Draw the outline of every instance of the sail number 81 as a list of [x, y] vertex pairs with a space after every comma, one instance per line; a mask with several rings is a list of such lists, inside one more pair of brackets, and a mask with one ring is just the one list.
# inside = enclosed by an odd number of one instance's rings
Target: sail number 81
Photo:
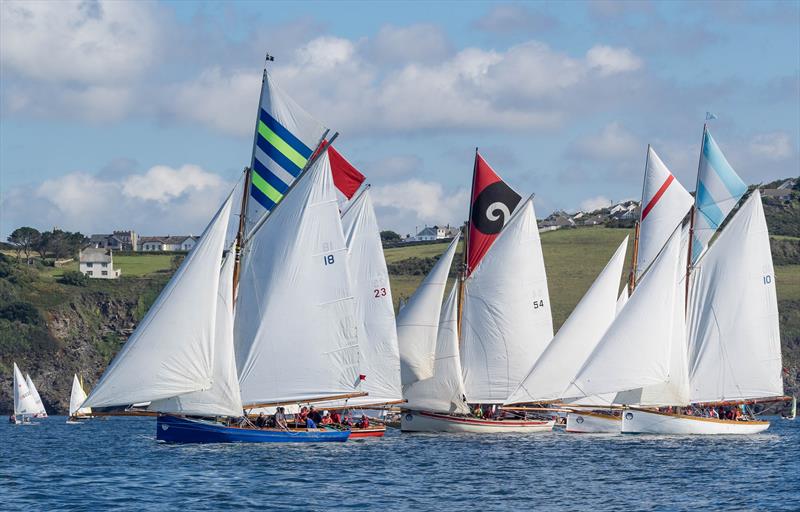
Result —
[[534, 300], [533, 305], [534, 309], [544, 308], [544, 301], [540, 299], [541, 300]]

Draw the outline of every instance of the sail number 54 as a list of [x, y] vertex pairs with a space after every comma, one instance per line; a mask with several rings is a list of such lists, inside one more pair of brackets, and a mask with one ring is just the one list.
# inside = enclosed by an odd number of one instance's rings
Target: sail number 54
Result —
[[544, 308], [544, 301], [540, 299], [541, 300], [534, 300], [533, 305], [534, 309], [537, 309]]

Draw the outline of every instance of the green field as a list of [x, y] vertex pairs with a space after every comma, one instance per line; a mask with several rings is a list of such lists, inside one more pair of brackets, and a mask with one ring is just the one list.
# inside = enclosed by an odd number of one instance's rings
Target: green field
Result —
[[[385, 249], [384, 253], [387, 263], [393, 263], [413, 257], [422, 258], [439, 256], [448, 247], [449, 243], [444, 242], [440, 243], [436, 243], [390, 248]], [[458, 244], [457, 252], [460, 252], [463, 248], [463, 241]]]
[[[144, 254], [140, 255], [113, 255], [113, 264], [115, 269], [121, 269], [121, 277], [138, 277], [145, 276], [156, 273], [170, 271], [173, 255], [165, 254]], [[44, 270], [46, 274], [54, 278], [61, 277], [65, 271], [78, 271], [78, 261], [73, 261], [59, 268], [49, 267]]]

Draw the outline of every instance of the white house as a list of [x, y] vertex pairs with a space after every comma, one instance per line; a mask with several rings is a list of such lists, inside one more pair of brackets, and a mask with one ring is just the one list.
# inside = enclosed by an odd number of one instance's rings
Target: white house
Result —
[[178, 252], [180, 251], [187, 252], [194, 248], [199, 237], [191, 236], [166, 236], [144, 237], [140, 237], [140, 250], [143, 252], [163, 251], [170, 252]]
[[407, 237], [404, 241], [408, 242], [429, 241], [448, 239], [455, 237], [458, 232], [458, 228], [451, 228], [449, 225], [444, 227], [434, 226], [430, 227], [426, 227], [414, 236]]
[[111, 249], [97, 248], [87, 248], [80, 251], [79, 258], [79, 271], [91, 278], [104, 279], [115, 279], [120, 276], [121, 271], [113, 268], [113, 258]]

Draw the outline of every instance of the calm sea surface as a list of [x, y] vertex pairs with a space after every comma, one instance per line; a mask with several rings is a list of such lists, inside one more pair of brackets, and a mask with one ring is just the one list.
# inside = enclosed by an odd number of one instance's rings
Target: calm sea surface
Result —
[[775, 419], [767, 433], [746, 437], [677, 437], [574, 435], [561, 432], [527, 435], [409, 435], [392, 429], [385, 438], [318, 445], [164, 445], [154, 441], [155, 421], [149, 418], [116, 418], [79, 425], [65, 425], [65, 417], [51, 417], [34, 426], [0, 425], [0, 510], [161, 510], [170, 509], [201, 510], [264, 509], [305, 510], [336, 509], [421, 510], [523, 510], [536, 509], [603, 510], [800, 510], [800, 422]]

